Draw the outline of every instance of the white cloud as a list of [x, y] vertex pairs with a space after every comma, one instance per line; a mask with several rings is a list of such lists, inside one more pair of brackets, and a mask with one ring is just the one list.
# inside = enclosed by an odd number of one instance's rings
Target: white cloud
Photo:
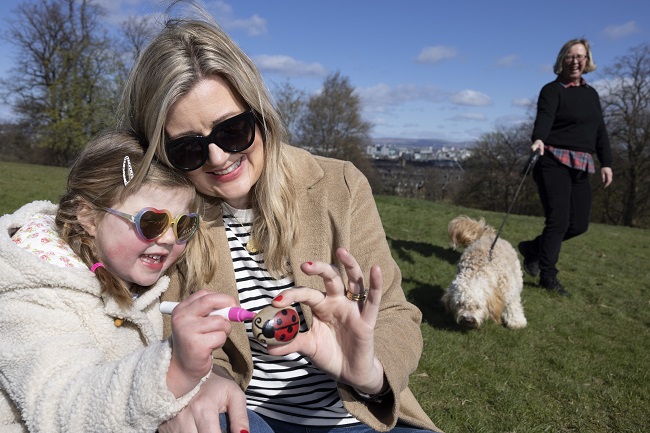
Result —
[[509, 55], [501, 58], [497, 60], [497, 66], [504, 67], [509, 67], [513, 65], [517, 58], [517, 56], [515, 55]]
[[381, 83], [375, 86], [367, 88], [358, 88], [355, 90], [363, 102], [366, 110], [370, 112], [379, 112], [384, 111], [390, 106], [394, 106], [413, 101], [440, 102], [444, 100], [444, 95], [441, 90], [433, 86], [419, 86], [411, 84], [400, 85], [393, 87]]
[[207, 3], [207, 6], [217, 21], [224, 29], [231, 30], [243, 30], [250, 36], [257, 36], [267, 33], [266, 20], [257, 15], [256, 14], [248, 18], [235, 18], [234, 8], [228, 3], [221, 1], [214, 1]]
[[608, 38], [613, 39], [618, 39], [623, 38], [632, 34], [641, 33], [641, 28], [637, 25], [635, 21], [630, 21], [620, 25], [612, 25], [608, 26], [604, 29], [604, 33]]
[[532, 99], [528, 98], [513, 98], [511, 102], [512, 105], [516, 107], [524, 107], [526, 108], [531, 106], [535, 103]]
[[237, 19], [229, 21], [221, 25], [230, 30], [237, 29], [241, 29], [246, 31], [249, 36], [257, 36], [262, 35], [266, 33], [266, 20], [262, 18], [257, 15], [253, 15], [252, 17], [245, 19]]
[[262, 72], [275, 73], [285, 76], [303, 76], [324, 77], [327, 73], [325, 67], [318, 63], [306, 63], [296, 60], [289, 56], [281, 55], [261, 55], [253, 57], [253, 61]]
[[427, 47], [422, 49], [416, 60], [419, 63], [437, 63], [449, 59], [456, 57], [457, 53], [455, 49], [451, 47], [440, 45], [435, 46]]
[[[246, 18], [236, 18], [235, 11], [231, 5], [221, 0], [215, 1], [205, 1], [205, 8], [216, 20], [218, 24], [227, 30], [241, 30], [246, 32], [250, 36], [259, 36], [267, 33], [267, 23], [265, 19], [257, 15]], [[157, 5], [149, 0], [95, 0], [95, 3], [107, 10], [108, 20], [113, 23], [118, 24], [124, 21], [130, 16], [153, 15], [161, 24], [166, 18], [163, 14], [165, 9], [161, 4]], [[171, 10], [171, 15], [186, 15], [195, 16], [199, 12], [193, 9], [188, 5], [182, 3]]]
[[464, 90], [450, 96], [449, 100], [455, 104], [471, 106], [487, 106], [492, 104], [492, 99], [487, 95], [481, 92], [476, 91], [472, 90]]
[[485, 121], [487, 120], [487, 116], [481, 113], [473, 113], [469, 112], [471, 113], [462, 113], [452, 117], [450, 120], [455, 121]]

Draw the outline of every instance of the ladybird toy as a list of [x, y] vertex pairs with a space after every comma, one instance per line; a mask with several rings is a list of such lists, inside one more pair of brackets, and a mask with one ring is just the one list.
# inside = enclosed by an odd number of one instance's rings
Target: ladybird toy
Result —
[[271, 306], [267, 306], [258, 312], [253, 319], [252, 326], [252, 331], [254, 336], [259, 342], [269, 345], [282, 345], [287, 344], [293, 340], [297, 335], [299, 330], [299, 317], [297, 311], [291, 307], [278, 308]]

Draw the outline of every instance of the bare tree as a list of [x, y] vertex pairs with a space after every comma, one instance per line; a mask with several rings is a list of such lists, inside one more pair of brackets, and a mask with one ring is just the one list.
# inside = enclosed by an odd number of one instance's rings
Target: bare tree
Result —
[[[119, 25], [119, 33], [115, 38], [113, 43], [115, 55], [115, 75], [114, 80], [117, 89], [123, 89], [135, 61], [142, 51], [157, 32], [157, 25], [156, 20], [151, 16], [143, 15], [141, 16], [130, 16]], [[116, 99], [117, 113], [117, 117], [122, 116], [121, 107]]]
[[317, 153], [337, 157], [343, 157], [354, 149], [368, 141], [371, 124], [361, 118], [361, 107], [360, 98], [354, 93], [354, 89], [350, 84], [348, 78], [341, 75], [337, 72], [328, 76], [325, 80], [320, 93], [311, 96], [308, 100], [306, 110], [298, 125], [298, 138], [301, 146], [308, 148]]
[[149, 16], [129, 16], [120, 26], [124, 41], [121, 45], [122, 51], [129, 53], [130, 61], [136, 58], [154, 35], [156, 30], [154, 20]]
[[365, 147], [371, 143], [370, 136], [371, 124], [363, 120], [361, 116], [361, 104], [359, 96], [355, 93], [347, 78], [336, 72], [326, 77], [321, 92], [309, 97], [303, 114], [297, 124], [297, 145], [308, 149], [313, 153], [350, 161], [354, 163], [366, 176], [375, 191], [380, 191], [380, 178], [365, 154]]
[[650, 195], [650, 45], [646, 43], [631, 49], [628, 53], [617, 58], [613, 65], [605, 69], [605, 83], [601, 92], [601, 97], [609, 135], [615, 159], [615, 182], [603, 194], [607, 218], [612, 222], [629, 226], [647, 226], [650, 221], [649, 199]]
[[29, 125], [31, 139], [51, 151], [52, 163], [64, 164], [74, 157], [91, 135], [114, 122], [114, 104], [118, 90], [114, 80], [115, 64], [110, 42], [101, 24], [104, 11], [90, 0], [35, 0], [22, 3], [13, 11], [15, 18], [3, 36], [18, 48], [18, 56], [8, 79], [0, 81], [3, 94], [12, 106], [19, 119]]
[[294, 143], [297, 132], [297, 128], [301, 118], [304, 114], [306, 108], [307, 98], [306, 93], [292, 85], [288, 80], [274, 87], [273, 92], [277, 108], [280, 113], [290, 135], [290, 143]]
[[517, 201], [513, 206], [513, 212], [517, 213], [536, 214], [540, 209], [536, 193], [536, 188], [532, 180], [522, 181], [522, 171], [530, 154], [531, 138], [530, 140], [531, 123], [526, 122], [512, 127], [499, 127], [496, 131], [485, 134], [479, 138], [472, 150], [472, 155], [463, 163], [464, 171], [461, 183], [457, 190], [455, 202], [461, 205], [501, 212], [507, 210], [513, 202], [517, 188], [522, 184]]

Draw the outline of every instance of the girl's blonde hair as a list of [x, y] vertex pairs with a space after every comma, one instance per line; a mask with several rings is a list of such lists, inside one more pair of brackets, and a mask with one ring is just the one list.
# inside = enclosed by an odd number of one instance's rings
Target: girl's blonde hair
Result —
[[584, 74], [595, 71], [597, 67], [594, 61], [589, 42], [585, 38], [580, 39], [576, 38], [577, 39], [572, 39], [566, 42], [560, 50], [557, 56], [553, 69], [555, 74], [559, 75], [562, 73], [566, 58], [570, 49], [575, 45], [580, 44], [584, 45], [586, 52], [586, 64], [582, 74]]
[[[192, 210], [196, 210], [199, 204], [199, 200], [191, 183], [187, 178], [156, 162], [152, 162], [144, 172], [144, 179], [138, 186], [130, 182], [125, 186], [123, 165], [127, 156], [132, 167], [136, 169], [144, 164], [144, 148], [134, 136], [120, 132], [104, 132], [90, 141], [74, 162], [68, 175], [66, 192], [60, 200], [56, 218], [57, 227], [63, 240], [67, 242], [84, 263], [90, 267], [99, 260], [94, 238], [87, 233], [78, 217], [79, 213], [89, 211], [94, 222], [98, 223], [106, 214], [102, 209], [108, 207], [113, 207], [123, 202], [142, 187], [148, 185], [166, 188], [186, 188], [192, 192]], [[201, 260], [211, 249], [211, 244], [205, 234], [202, 222], [197, 232], [188, 242], [185, 250], [176, 264], [186, 277], [187, 286], [183, 289], [204, 285], [213, 277], [216, 267], [213, 263], [205, 263]], [[102, 293], [113, 297], [123, 308], [132, 305], [131, 292], [144, 290], [148, 288], [129, 285], [106, 268], [100, 267], [94, 271], [100, 281]], [[126, 175], [128, 181], [128, 169]]]
[[[146, 139], [151, 144], [145, 155], [145, 165], [155, 157], [170, 166], [164, 150], [165, 139], [165, 121], [171, 106], [186, 94], [201, 80], [207, 77], [218, 76], [226, 80], [233, 91], [255, 114], [262, 137], [264, 149], [264, 168], [259, 179], [252, 189], [254, 217], [251, 233], [252, 241], [263, 250], [268, 270], [276, 277], [290, 274], [287, 257], [297, 235], [296, 193], [290, 181], [290, 167], [284, 152], [286, 135], [286, 130], [256, 67], [250, 59], [224, 31], [205, 15], [202, 19], [170, 19], [140, 54], [131, 72], [123, 95], [122, 108], [122, 127]], [[207, 207], [218, 206], [222, 198], [205, 197]]]

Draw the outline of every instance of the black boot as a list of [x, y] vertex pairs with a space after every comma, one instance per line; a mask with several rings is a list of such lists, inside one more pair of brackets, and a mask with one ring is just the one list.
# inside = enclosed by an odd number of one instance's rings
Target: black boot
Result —
[[518, 244], [518, 249], [524, 258], [523, 263], [523, 267], [526, 272], [530, 275], [534, 277], [538, 276], [540, 273], [539, 263], [537, 255], [533, 250], [532, 245], [532, 241], [523, 241]]
[[558, 294], [562, 296], [569, 296], [569, 293], [555, 277], [551, 278], [540, 278], [540, 286], [552, 293]]

